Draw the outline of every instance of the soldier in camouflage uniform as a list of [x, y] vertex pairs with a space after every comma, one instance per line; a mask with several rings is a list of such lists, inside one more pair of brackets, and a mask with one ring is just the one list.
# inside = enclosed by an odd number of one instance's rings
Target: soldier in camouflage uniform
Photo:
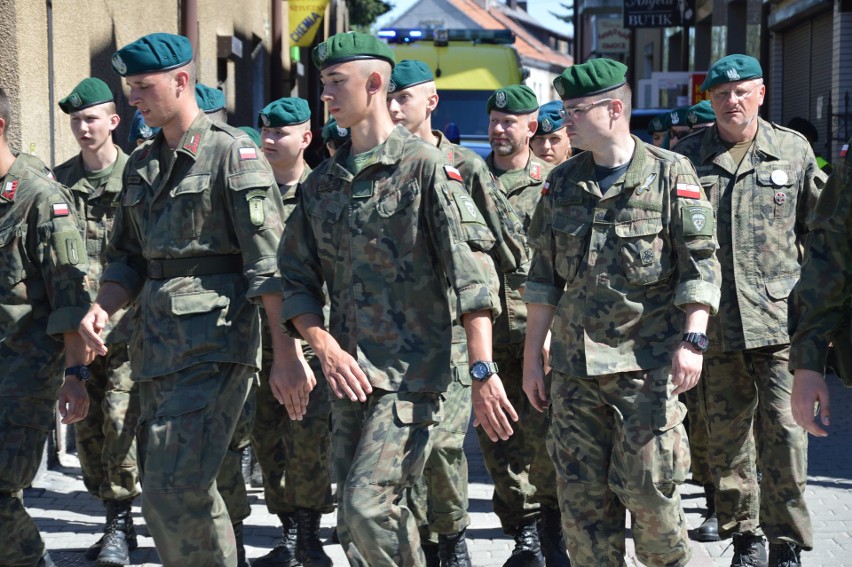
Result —
[[[468, 513], [467, 461], [463, 449], [464, 440], [470, 419], [471, 407], [470, 388], [471, 382], [464, 329], [458, 320], [453, 330], [451, 382], [444, 399], [444, 419], [432, 432], [433, 445], [426, 464], [424, 477], [414, 486], [411, 506], [421, 526], [421, 537], [428, 565], [471, 565], [464, 534], [470, 520]], [[489, 251], [499, 271], [511, 275], [520, 280], [526, 277], [526, 249], [520, 222], [483, 161], [475, 152], [451, 143], [438, 131], [432, 130], [431, 115], [439, 101], [432, 71], [425, 62], [405, 59], [393, 68], [388, 96], [388, 108], [394, 123], [402, 125], [412, 133], [440, 149], [448, 163], [454, 165], [461, 173], [468, 193], [496, 239], [496, 246]], [[437, 544], [428, 541], [437, 533]]]
[[[88, 559], [111, 565], [127, 565], [130, 561], [129, 552], [138, 546], [131, 513], [132, 501], [139, 495], [136, 450], [136, 429], [139, 411], [138, 394], [131, 377], [128, 349], [133, 317], [127, 310], [120, 310], [112, 317], [103, 337], [110, 350], [108, 356], [95, 359], [89, 368], [91, 377], [87, 384], [90, 401], [88, 417], [75, 425], [77, 448], [85, 486], [91, 495], [103, 501], [107, 513], [104, 534], [87, 552]], [[120, 122], [112, 93], [106, 83], [96, 78], [86, 78], [58, 103], [62, 111], [69, 115], [71, 128], [81, 152], [55, 168], [56, 179], [71, 190], [75, 212], [86, 246], [90, 281], [95, 292], [103, 270], [102, 257], [115, 216], [123, 171], [128, 156], [112, 141], [112, 133]]]
[[[425, 561], [415, 520], [408, 506], [407, 494], [422, 473], [431, 447], [431, 428], [442, 420], [442, 395], [450, 385], [451, 347], [455, 301], [467, 332], [469, 357], [485, 365], [490, 359], [491, 318], [499, 311], [493, 264], [483, 250], [494, 246], [494, 237], [462, 185], [459, 171], [445, 161], [440, 151], [392, 123], [385, 103], [394, 59], [392, 49], [373, 36], [352, 32], [334, 35], [312, 51], [313, 60], [320, 69], [324, 100], [340, 126], [351, 130], [351, 139], [309, 176], [300, 188], [299, 204], [288, 220], [278, 257], [284, 289], [283, 319], [292, 332], [297, 331], [313, 346], [336, 398], [333, 403], [333, 449], [339, 501], [337, 534], [351, 565], [374, 567], [423, 566]], [[497, 375], [471, 389], [477, 416], [494, 434], [509, 435], [514, 414]], [[331, 307], [327, 331], [323, 324], [324, 284], [328, 290]]]
[[[713, 65], [700, 89], [708, 91], [717, 118], [715, 126], [681, 141], [676, 150], [692, 160], [707, 195], [714, 207], [723, 278], [720, 314], [709, 325], [710, 350], [705, 357], [704, 372], [699, 394], [709, 433], [708, 450], [716, 492], [716, 508], [721, 538], [734, 537], [734, 565], [767, 565], [763, 533], [770, 539], [769, 565], [799, 566], [799, 550], [812, 547], [812, 528], [804, 496], [807, 464], [807, 436], [794, 422], [790, 407], [792, 376], [788, 369], [787, 297], [798, 279], [807, 232], [806, 215], [814, 207], [824, 180], [808, 143], [800, 134], [760, 119], [757, 114], [765, 93], [762, 70], [756, 59], [743, 55], [729, 55]], [[758, 487], [756, 465], [764, 473]]]
[[[89, 361], [85, 346], [75, 329], [91, 301], [86, 278], [86, 253], [73, 212], [72, 200], [66, 189], [43, 174], [44, 164], [33, 156], [23, 159], [9, 149], [7, 138], [11, 115], [9, 100], [5, 92], [0, 88], [0, 275], [3, 279], [0, 290], [0, 361], [3, 371], [0, 381], [0, 552], [0, 561], [3, 565], [54, 567], [35, 524], [24, 508], [22, 490], [30, 485], [39, 467], [47, 438], [54, 422], [54, 409], [58, 401], [63, 424], [78, 422], [86, 417], [90, 403], [82, 380], [87, 376], [85, 364]], [[62, 358], [63, 343], [65, 348], [65, 376], [63, 381]]]
[[[263, 472], [265, 502], [270, 513], [278, 515], [282, 522], [283, 538], [269, 554], [251, 561], [255, 567], [289, 566], [299, 563], [307, 567], [331, 567], [331, 560], [324, 552], [317, 536], [321, 515], [333, 511], [330, 471], [331, 434], [330, 429], [331, 404], [329, 390], [318, 360], [307, 344], [302, 340], [302, 349], [316, 379], [316, 387], [311, 391], [305, 413], [300, 419], [291, 420], [273, 394], [268, 378], [272, 355], [269, 333], [264, 330], [262, 368], [255, 402], [257, 411], [251, 437], [254, 450]], [[285, 222], [296, 207], [299, 187], [311, 171], [302, 155], [311, 142], [310, 120], [311, 112], [307, 102], [300, 98], [282, 98], [269, 104], [259, 113], [258, 125], [261, 129], [262, 151], [271, 166], [283, 200]]]
[[561, 117], [562, 106], [561, 101], [550, 101], [539, 108], [537, 119], [537, 127], [530, 141], [530, 147], [534, 155], [554, 167], [562, 163], [572, 156], [573, 151]]
[[694, 169], [685, 158], [642, 142], [629, 131], [631, 91], [625, 77], [627, 66], [602, 57], [569, 68], [553, 81], [563, 100], [566, 126], [573, 145], [587, 150], [550, 173], [527, 236], [534, 253], [524, 299], [529, 304], [524, 361], [524, 382], [543, 388], [544, 370], [540, 354], [548, 332], [552, 329], [550, 406], [552, 423], [546, 444], [556, 466], [563, 528], [571, 557], [579, 565], [625, 565], [625, 509], [630, 511], [637, 556], [648, 567], [685, 567], [691, 557], [678, 487], [689, 469], [688, 445], [682, 423], [685, 410], [676, 397], [699, 381], [707, 318], [718, 307], [720, 272], [714, 255], [713, 210], [702, 194]]
[[[851, 140], [841, 147], [840, 159], [819, 198], [816, 207], [808, 221], [810, 232], [800, 278], [790, 296], [788, 324], [791, 342], [789, 367], [794, 373], [791, 404], [793, 415], [797, 423], [812, 435], [823, 437], [829, 434], [823, 427], [829, 426], [831, 413], [829, 393], [824, 377], [829, 348], [833, 341], [835, 349], [849, 350], [849, 304], [852, 261], [852, 189], [852, 153], [850, 149]], [[819, 423], [813, 419], [817, 402]], [[842, 376], [847, 386], [851, 385], [848, 376]]]
[[[544, 445], [548, 420], [543, 407], [537, 409], [525, 394], [522, 373], [522, 357], [526, 320], [526, 308], [522, 299], [524, 281], [504, 276], [500, 277], [500, 295], [503, 312], [494, 325], [494, 355], [503, 376], [509, 399], [521, 416], [512, 438], [495, 440], [479, 428], [477, 432], [484, 460], [495, 487], [492, 502], [494, 512], [498, 515], [504, 532], [514, 537], [515, 546], [504, 567], [544, 566], [547, 559], [550, 566], [566, 564], [565, 546], [561, 532], [555, 475]], [[489, 140], [493, 150], [485, 160], [502, 191], [521, 219], [525, 235], [546, 176], [553, 166], [533, 155], [529, 139], [536, 133], [538, 102], [530, 87], [515, 85], [496, 91], [488, 100], [486, 110], [489, 116]]]
[[[144, 36], [113, 54], [113, 69], [128, 80], [131, 104], [139, 108], [148, 124], [163, 128], [157, 136], [131, 154], [124, 172], [121, 203], [106, 252], [107, 262], [97, 300], [79, 326], [84, 339], [100, 356], [109, 352], [100, 336], [111, 314], [139, 297], [138, 318], [131, 341], [133, 379], [138, 382], [140, 407], [138, 443], [142, 484], [142, 510], [164, 566], [202, 565], [235, 567], [241, 534], [231, 522], [215, 481], [234, 431], [260, 358], [258, 302], [274, 313], [280, 308], [281, 297], [274, 260], [282, 225], [281, 199], [269, 166], [242, 131], [209, 120], [199, 109], [194, 96], [195, 72], [191, 47], [186, 37], [160, 33]], [[270, 381], [278, 380], [293, 356], [301, 357], [297, 341], [284, 337], [271, 316], [276, 357]]]
[[346, 128], [340, 128], [333, 116], [330, 116], [326, 122], [322, 129], [322, 135], [323, 143], [330, 157], [333, 156], [338, 148], [349, 139], [349, 130]]

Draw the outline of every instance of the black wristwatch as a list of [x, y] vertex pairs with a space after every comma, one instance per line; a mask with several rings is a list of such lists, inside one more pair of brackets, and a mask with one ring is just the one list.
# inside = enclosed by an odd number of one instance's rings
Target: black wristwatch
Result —
[[706, 334], [697, 332], [691, 332], [683, 334], [682, 341], [692, 345], [701, 352], [706, 352], [709, 346], [709, 340]]
[[65, 367], [65, 375], [67, 376], [71, 375], [75, 376], [82, 382], [87, 381], [91, 376], [89, 368], [85, 365], [77, 365], [79, 366]]
[[476, 381], [483, 382], [487, 381], [490, 377], [498, 372], [498, 366], [496, 362], [482, 361], [477, 361], [470, 366], [469, 371], [471, 378]]

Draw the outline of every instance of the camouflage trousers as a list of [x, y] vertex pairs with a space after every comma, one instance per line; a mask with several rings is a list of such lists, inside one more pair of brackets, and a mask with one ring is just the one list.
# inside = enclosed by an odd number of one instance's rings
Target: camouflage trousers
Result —
[[708, 450], [708, 431], [704, 416], [700, 411], [699, 394], [699, 388], [696, 387], [680, 395], [681, 402], [686, 406], [688, 419], [687, 428], [690, 449], [692, 481], [702, 486], [713, 485], [713, 480], [710, 470]]
[[285, 409], [274, 397], [269, 384], [268, 365], [264, 364], [256, 397], [257, 412], [251, 435], [251, 443], [263, 474], [265, 502], [271, 514], [290, 514], [300, 507], [326, 513], [332, 512], [334, 507], [331, 485], [330, 461], [331, 445], [330, 415], [331, 411], [330, 390], [317, 358], [310, 356], [309, 361], [318, 383], [310, 395], [306, 414], [301, 421], [290, 420]]
[[45, 547], [36, 525], [24, 508], [22, 490], [31, 484], [39, 467], [54, 417], [55, 399], [1, 397], [0, 402], [0, 556], [2, 565], [31, 567], [37, 564], [44, 553]]
[[243, 408], [254, 372], [252, 368], [237, 364], [208, 362], [196, 364], [178, 372], [139, 383], [140, 413], [138, 448], [142, 486], [142, 511], [164, 567], [194, 565], [234, 567], [237, 561], [235, 540], [230, 518], [222, 498], [217, 489], [216, 479], [232, 437]]
[[[504, 532], [512, 536], [519, 525], [538, 516], [541, 505], [558, 508], [555, 472], [545, 446], [547, 427], [547, 416], [533, 408], [523, 390], [523, 344], [495, 345], [493, 353], [508, 398], [519, 415], [519, 421], [511, 424], [515, 433], [506, 441], [491, 442], [480, 426], [477, 430], [479, 443], [486, 467], [494, 485], [492, 501], [493, 511], [499, 518]], [[542, 484], [534, 484], [534, 480]]]
[[[807, 478], [807, 434], [794, 421], [791, 411], [791, 392], [793, 377], [788, 369], [789, 346], [784, 345], [733, 352], [707, 352], [704, 356], [704, 377], [699, 384], [700, 404], [708, 426], [710, 466], [716, 488], [716, 507], [720, 534], [724, 539], [735, 533], [760, 533], [761, 528], [771, 542], [792, 542], [807, 550], [813, 546], [812, 526], [804, 495]], [[756, 468], [762, 471], [762, 481], [758, 487]]]
[[465, 357], [464, 361], [453, 369], [455, 376], [444, 396], [442, 407], [443, 420], [431, 430], [432, 447], [427, 459], [423, 475], [412, 488], [410, 498], [410, 507], [420, 528], [421, 539], [437, 541], [437, 535], [448, 535], [458, 533], [470, 524], [468, 509], [468, 465], [464, 450], [464, 440], [469, 425], [472, 406], [468, 365]]
[[131, 377], [127, 344], [112, 344], [106, 357], [98, 357], [89, 365], [91, 376], [86, 385], [90, 401], [87, 418], [75, 425], [76, 444], [85, 486], [91, 495], [102, 500], [132, 500], [139, 495], [136, 447], [136, 431], [139, 413], [138, 391]]
[[251, 512], [245, 481], [242, 472], [242, 450], [249, 445], [251, 432], [255, 418], [256, 398], [256, 379], [250, 386], [249, 392], [217, 476], [216, 482], [218, 490], [224, 502], [232, 524], [237, 524], [247, 518]]
[[625, 509], [630, 511], [637, 558], [650, 567], [677, 567], [687, 565], [691, 555], [687, 537], [687, 526], [677, 486], [684, 480], [689, 467], [689, 447], [682, 421], [686, 410], [671, 393], [669, 367], [641, 372], [631, 372], [585, 378], [579, 378], [553, 371], [551, 393], [552, 422], [546, 444], [556, 466], [563, 529], [572, 563], [584, 566], [623, 566], [625, 550]]
[[431, 448], [430, 434], [433, 426], [440, 422], [442, 402], [438, 393], [391, 392], [374, 389], [364, 403], [338, 399], [333, 402], [333, 451], [338, 490], [338, 537], [351, 566], [363, 567], [423, 567], [425, 562], [415, 518], [408, 506], [408, 497], [411, 487], [422, 474]]

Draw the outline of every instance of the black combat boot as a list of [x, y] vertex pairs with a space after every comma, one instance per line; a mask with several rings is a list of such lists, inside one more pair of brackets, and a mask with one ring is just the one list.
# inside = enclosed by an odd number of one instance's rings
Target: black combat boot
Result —
[[801, 549], [797, 544], [785, 542], [779, 543], [770, 543], [769, 548], [769, 567], [801, 567], [800, 555]]
[[713, 484], [709, 484], [704, 486], [706, 501], [706, 511], [703, 523], [695, 530], [694, 539], [700, 542], [712, 542], [719, 541], [720, 537], [718, 531], [718, 521], [715, 508], [715, 488]]
[[426, 567], [441, 567], [439, 548], [438, 544], [434, 542], [426, 540], [421, 540], [421, 548], [424, 553], [426, 561]]
[[465, 538], [465, 531], [464, 529], [457, 533], [448, 535], [443, 534], [439, 535], [439, 545], [440, 567], [471, 567], [471, 562]]
[[502, 567], [545, 567], [546, 563], [542, 554], [540, 544], [537, 527], [537, 519], [533, 518], [526, 521], [515, 529], [514, 537], [515, 541], [515, 546], [510, 557], [509, 557]]
[[252, 567], [295, 567], [300, 564], [296, 557], [297, 525], [295, 514], [278, 514], [282, 524], [283, 539], [267, 554], [263, 556], [252, 560]]
[[244, 536], [243, 522], [239, 522], [233, 525], [233, 528], [237, 550], [237, 567], [250, 567], [247, 561], [243, 538]]
[[107, 512], [107, 526], [102, 541], [102, 545], [97, 557], [96, 564], [100, 566], [122, 566], [130, 563], [130, 557], [129, 552], [137, 548], [137, 537], [133, 523], [131, 511], [131, 500], [106, 500]]
[[319, 529], [321, 516], [321, 512], [309, 509], [300, 508], [297, 510], [298, 522], [296, 556], [304, 567], [332, 567], [333, 563], [324, 551], [322, 544], [319, 539]]
[[567, 553], [567, 547], [564, 538], [561, 523], [561, 514], [559, 509], [542, 506], [539, 521], [539, 534], [541, 550], [547, 567], [571, 567], [571, 562]]
[[767, 556], [764, 537], [751, 534], [735, 534], [733, 537], [734, 555], [732, 560], [731, 567], [767, 567]]

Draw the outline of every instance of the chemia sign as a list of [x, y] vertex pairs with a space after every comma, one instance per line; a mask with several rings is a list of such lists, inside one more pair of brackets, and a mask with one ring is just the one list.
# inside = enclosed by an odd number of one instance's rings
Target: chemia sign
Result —
[[695, 0], [624, 0], [623, 22], [624, 28], [654, 28], [693, 25], [695, 21]]
[[289, 2], [289, 32], [290, 46], [306, 47], [310, 47], [322, 22], [322, 19], [328, 0], [299, 0]]

